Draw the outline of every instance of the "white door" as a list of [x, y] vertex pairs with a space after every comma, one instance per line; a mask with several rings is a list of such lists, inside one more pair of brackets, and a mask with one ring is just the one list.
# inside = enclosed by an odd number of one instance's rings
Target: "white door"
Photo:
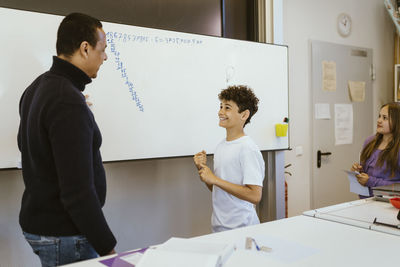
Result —
[[[349, 184], [347, 176], [342, 170], [348, 170], [353, 162], [359, 161], [359, 154], [365, 138], [374, 133], [373, 118], [371, 75], [372, 59], [372, 50], [318, 41], [311, 41], [311, 47], [313, 114], [313, 150], [312, 171], [312, 208], [318, 208], [354, 200], [359, 197], [353, 193], [349, 192]], [[353, 111], [353, 139], [352, 144], [335, 145], [335, 104], [350, 104]], [[336, 66], [336, 91], [329, 91], [323, 90], [323, 61], [334, 62]], [[365, 102], [351, 102], [347, 81], [354, 81], [365, 82]], [[329, 104], [331, 119], [316, 119], [315, 112], [315, 104]]]

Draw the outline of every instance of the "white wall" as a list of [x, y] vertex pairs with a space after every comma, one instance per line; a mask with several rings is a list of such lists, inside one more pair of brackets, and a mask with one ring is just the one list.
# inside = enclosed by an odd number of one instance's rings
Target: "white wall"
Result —
[[[394, 26], [384, 6], [384, 0], [286, 0], [284, 1], [276, 1], [278, 5], [282, 5], [283, 25], [283, 43], [289, 46], [289, 98], [290, 136], [291, 148], [302, 146], [304, 151], [302, 156], [295, 156], [295, 150], [287, 151], [285, 157], [286, 164], [293, 164], [288, 169], [294, 176], [287, 176], [288, 190], [289, 194], [288, 198], [289, 216], [299, 215], [304, 211], [310, 209], [310, 186], [312, 171], [312, 157], [311, 122], [312, 114], [310, 80], [310, 59], [309, 40], [318, 40], [373, 49], [373, 60], [376, 71], [376, 79], [373, 83], [373, 102], [374, 116], [377, 117], [379, 105], [392, 100], [393, 90], [393, 72]], [[337, 33], [336, 23], [338, 15], [343, 12], [350, 14], [353, 23], [351, 35], [345, 39]]]

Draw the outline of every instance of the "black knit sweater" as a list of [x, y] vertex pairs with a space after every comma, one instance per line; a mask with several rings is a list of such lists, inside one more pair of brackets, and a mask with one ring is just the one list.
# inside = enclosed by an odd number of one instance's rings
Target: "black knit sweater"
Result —
[[82, 92], [91, 79], [81, 70], [68, 62], [54, 56], [51, 69], [37, 78], [25, 91], [20, 101], [20, 123], [18, 135], [18, 144], [22, 157], [22, 170], [25, 187], [23, 195], [19, 220], [23, 231], [33, 234], [52, 236], [84, 235], [100, 255], [105, 255], [115, 247], [116, 241], [106, 221], [102, 211], [106, 195], [106, 183], [105, 174], [99, 149], [101, 144], [101, 135], [92, 113], [87, 106]]

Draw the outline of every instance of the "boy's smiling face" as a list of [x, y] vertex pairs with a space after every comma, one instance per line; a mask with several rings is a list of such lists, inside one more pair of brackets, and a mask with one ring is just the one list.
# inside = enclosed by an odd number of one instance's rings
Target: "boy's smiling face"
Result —
[[220, 108], [218, 113], [219, 121], [219, 126], [220, 126], [227, 129], [236, 128], [243, 128], [243, 126], [248, 116], [245, 115], [246, 111], [244, 111], [240, 113], [238, 105], [233, 101], [229, 100], [221, 100]]

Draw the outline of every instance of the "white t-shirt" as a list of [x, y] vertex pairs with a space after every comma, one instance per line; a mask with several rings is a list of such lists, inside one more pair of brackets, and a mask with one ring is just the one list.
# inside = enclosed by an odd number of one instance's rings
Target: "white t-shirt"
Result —
[[[254, 185], [263, 186], [263, 181], [265, 174], [265, 163], [258, 147], [249, 136], [244, 136], [232, 141], [228, 141], [224, 140], [217, 145], [214, 155], [214, 174], [220, 178], [235, 184], [244, 185]], [[217, 232], [261, 223], [256, 213], [254, 205], [248, 201], [242, 200], [228, 193], [217, 186], [213, 186], [212, 197], [213, 211], [211, 220], [213, 232]]]

